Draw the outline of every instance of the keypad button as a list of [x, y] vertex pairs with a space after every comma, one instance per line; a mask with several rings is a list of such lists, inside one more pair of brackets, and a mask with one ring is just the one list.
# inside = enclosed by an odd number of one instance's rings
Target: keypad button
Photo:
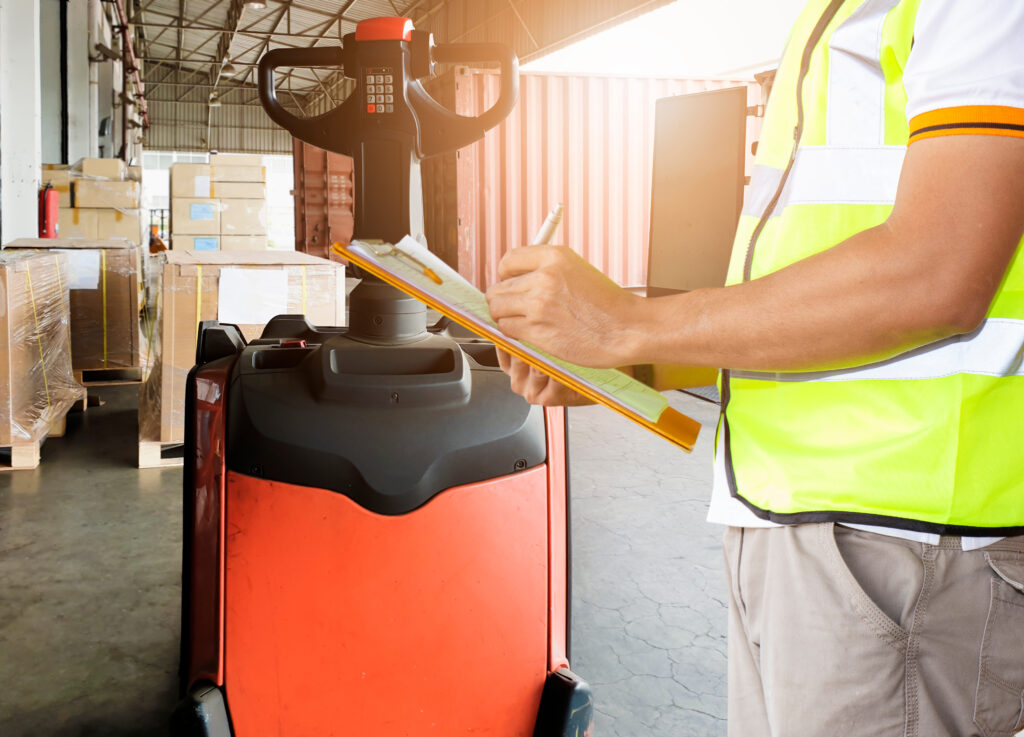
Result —
[[367, 112], [370, 113], [375, 113], [377, 107], [373, 104], [368, 104], [367, 107]]
[[388, 84], [392, 84], [393, 82], [393, 75], [386, 75], [385, 79], [384, 81]]
[[384, 91], [387, 93], [393, 93], [393, 85], [389, 84], [387, 86], [386, 84]]
[[375, 76], [373, 75], [367, 75], [367, 79], [366, 77], [367, 84], [373, 84], [375, 80]]
[[392, 113], [393, 111], [393, 106], [392, 104], [388, 104], [385, 106], [387, 114], [388, 113]]
[[384, 76], [382, 75], [376, 75], [376, 79], [375, 80], [377, 84], [383, 84], [384, 82]]
[[377, 89], [376, 90], [376, 85], [371, 84], [367, 86], [367, 92], [371, 94], [376, 93]]

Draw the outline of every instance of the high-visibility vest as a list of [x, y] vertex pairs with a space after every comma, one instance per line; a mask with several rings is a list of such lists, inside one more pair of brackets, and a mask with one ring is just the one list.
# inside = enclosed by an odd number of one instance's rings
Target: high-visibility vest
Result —
[[[722, 413], [717, 458], [732, 493], [760, 517], [783, 523], [835, 520], [951, 534], [1019, 534], [1024, 531], [1024, 249], [1020, 245], [982, 325], [972, 333], [954, 336], [881, 362], [843, 370], [777, 373], [722, 371]], [[751, 182], [735, 241], [727, 283], [736, 284], [769, 274], [884, 222], [892, 210], [902, 163], [911, 134], [902, 75], [910, 53], [919, 0], [812, 0], [796, 23], [773, 86]], [[901, 307], [879, 304], [879, 312]]]

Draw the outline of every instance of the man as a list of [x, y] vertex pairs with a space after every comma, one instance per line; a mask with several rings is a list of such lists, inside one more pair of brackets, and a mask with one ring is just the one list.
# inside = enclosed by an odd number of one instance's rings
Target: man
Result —
[[[776, 78], [726, 286], [652, 300], [631, 296], [564, 247], [526, 247], [507, 253], [487, 300], [501, 329], [572, 362], [597, 367], [666, 365], [723, 367], [711, 521], [723, 523], [730, 590], [729, 732], [733, 735], [929, 735], [1007, 737], [1024, 728], [1024, 229], [1024, 3], [1019, 0], [811, 0], [795, 25]], [[501, 357], [514, 389], [533, 403], [580, 404], [581, 398], [511, 357]]]

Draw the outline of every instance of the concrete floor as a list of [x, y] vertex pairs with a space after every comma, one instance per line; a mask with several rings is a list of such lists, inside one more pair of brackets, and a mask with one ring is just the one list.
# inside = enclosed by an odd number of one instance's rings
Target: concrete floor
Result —
[[[135, 469], [137, 431], [134, 389], [126, 387], [101, 391], [107, 405], [70, 418], [68, 434], [46, 442], [38, 470], [0, 474], [0, 735], [121, 737], [166, 734], [166, 718], [175, 701], [178, 650], [181, 513], [180, 470]], [[704, 523], [716, 406], [677, 394], [672, 404], [706, 424], [697, 448], [690, 457], [603, 408], [578, 408], [571, 412], [574, 562], [573, 668], [594, 686], [597, 734], [603, 737], [699, 737], [725, 734], [725, 597], [718, 529]]]

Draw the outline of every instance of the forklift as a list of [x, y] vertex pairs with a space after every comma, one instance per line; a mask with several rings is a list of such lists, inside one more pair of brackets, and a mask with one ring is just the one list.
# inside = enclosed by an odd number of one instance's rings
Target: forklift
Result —
[[[591, 732], [592, 702], [589, 686], [569, 669], [570, 563], [566, 410], [531, 406], [513, 392], [492, 344], [442, 319], [431, 325], [423, 303], [367, 275], [351, 294], [348, 327], [313, 326], [301, 315], [278, 315], [248, 344], [236, 326], [208, 320], [199, 326], [196, 363], [187, 380], [180, 697], [171, 719], [174, 737], [327, 736], [383, 737], [478, 734], [506, 737], [580, 737]], [[353, 157], [356, 187], [355, 238], [392, 242], [424, 230], [419, 161], [474, 143], [512, 111], [518, 95], [518, 59], [501, 44], [438, 44], [404, 17], [361, 21], [339, 47], [269, 50], [259, 62], [260, 99], [271, 119], [305, 142]], [[298, 118], [277, 101], [274, 76], [279, 67], [340, 67], [357, 86], [346, 102], [318, 118]], [[500, 96], [480, 117], [460, 117], [439, 104], [422, 87], [438, 65], [486, 63], [500, 64]]]

